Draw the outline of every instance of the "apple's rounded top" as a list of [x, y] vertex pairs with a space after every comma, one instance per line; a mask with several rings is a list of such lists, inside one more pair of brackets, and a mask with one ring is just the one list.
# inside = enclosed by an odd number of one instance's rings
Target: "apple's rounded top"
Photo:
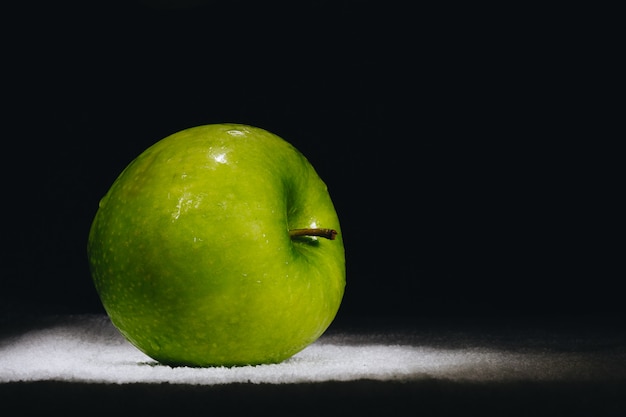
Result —
[[228, 153], [242, 154], [242, 158], [246, 159], [250, 157], [248, 163], [259, 159], [253, 157], [256, 152], [261, 156], [267, 156], [269, 161], [291, 154], [287, 157], [291, 159], [295, 156], [303, 158], [302, 154], [286, 140], [264, 129], [250, 125], [237, 123], [220, 123], [201, 125], [185, 129], [169, 135], [146, 150], [146, 152], [154, 151], [153, 148], [179, 155], [185, 153], [185, 148], [190, 150], [186, 153], [198, 152], [197, 147], [207, 147], [211, 152], [210, 157], [224, 164], [229, 162]]

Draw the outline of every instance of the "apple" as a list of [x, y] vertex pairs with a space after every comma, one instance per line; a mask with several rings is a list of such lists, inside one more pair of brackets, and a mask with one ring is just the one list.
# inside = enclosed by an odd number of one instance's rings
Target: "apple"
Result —
[[92, 278], [103, 306], [114, 325], [133, 345], [158, 362], [172, 366], [229, 366], [279, 363], [299, 352], [321, 336], [336, 317], [345, 289], [345, 259], [343, 239], [337, 213], [325, 184], [305, 156], [284, 139], [261, 128], [240, 124], [208, 124], [183, 130], [158, 141], [143, 152], [124, 169], [100, 202], [89, 232], [87, 251]]

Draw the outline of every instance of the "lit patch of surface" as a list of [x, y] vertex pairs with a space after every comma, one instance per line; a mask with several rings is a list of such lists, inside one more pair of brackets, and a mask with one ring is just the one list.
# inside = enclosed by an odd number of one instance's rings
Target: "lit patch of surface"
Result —
[[400, 333], [355, 337], [349, 334], [338, 333], [322, 336], [318, 341], [290, 359], [280, 364], [229, 368], [172, 368], [158, 364], [126, 342], [113, 327], [107, 316], [72, 316], [72, 317], [46, 329], [33, 331], [0, 342], [0, 382], [56, 380], [107, 383], [169, 383], [210, 385], [234, 383], [290, 383], [361, 380], [405, 380], [438, 379], [465, 381], [518, 381], [600, 380], [624, 374], [624, 366], [616, 366], [615, 356], [624, 357], [624, 349], [614, 353], [604, 351], [522, 350], [499, 349], [482, 347], [442, 348], [436, 344], [420, 343]]

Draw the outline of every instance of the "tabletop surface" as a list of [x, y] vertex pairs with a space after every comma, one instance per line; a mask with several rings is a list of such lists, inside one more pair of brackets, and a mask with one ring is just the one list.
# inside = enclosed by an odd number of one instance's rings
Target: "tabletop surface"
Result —
[[278, 396], [282, 404], [289, 404], [304, 395], [351, 398], [355, 401], [352, 411], [372, 401], [368, 409], [402, 405], [452, 411], [452, 404], [467, 401], [477, 406], [485, 402], [502, 413], [502, 407], [518, 404], [514, 410], [525, 410], [524, 405], [542, 403], [546, 412], [570, 407], [570, 411], [594, 411], [600, 415], [622, 415], [626, 408], [626, 335], [618, 321], [589, 321], [584, 323], [554, 319], [549, 321], [465, 320], [366, 320], [356, 323], [332, 325], [319, 340], [291, 358], [279, 364], [225, 368], [174, 368], [158, 364], [129, 344], [102, 314], [47, 317], [5, 330], [0, 340], [0, 396], [20, 401], [47, 393], [45, 398], [65, 399], [79, 389], [84, 398], [99, 398], [103, 395], [118, 399], [135, 391], [136, 398], [151, 397], [166, 390], [170, 399], [173, 391], [186, 397], [185, 404], [195, 404], [189, 396], [205, 402], [208, 394], [219, 392], [220, 402], [230, 394], [268, 402]]

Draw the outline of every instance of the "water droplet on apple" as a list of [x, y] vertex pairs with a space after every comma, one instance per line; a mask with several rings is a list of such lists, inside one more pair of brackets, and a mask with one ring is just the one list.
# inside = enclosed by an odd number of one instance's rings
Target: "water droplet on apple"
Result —
[[214, 155], [213, 158], [215, 161], [221, 164], [225, 164], [227, 162], [225, 153], [219, 153], [221, 154]]
[[226, 132], [232, 136], [243, 136], [244, 134], [245, 133], [240, 130], [235, 129], [231, 129]]
[[100, 208], [104, 207], [108, 199], [108, 194], [104, 196], [99, 202], [99, 206]]

